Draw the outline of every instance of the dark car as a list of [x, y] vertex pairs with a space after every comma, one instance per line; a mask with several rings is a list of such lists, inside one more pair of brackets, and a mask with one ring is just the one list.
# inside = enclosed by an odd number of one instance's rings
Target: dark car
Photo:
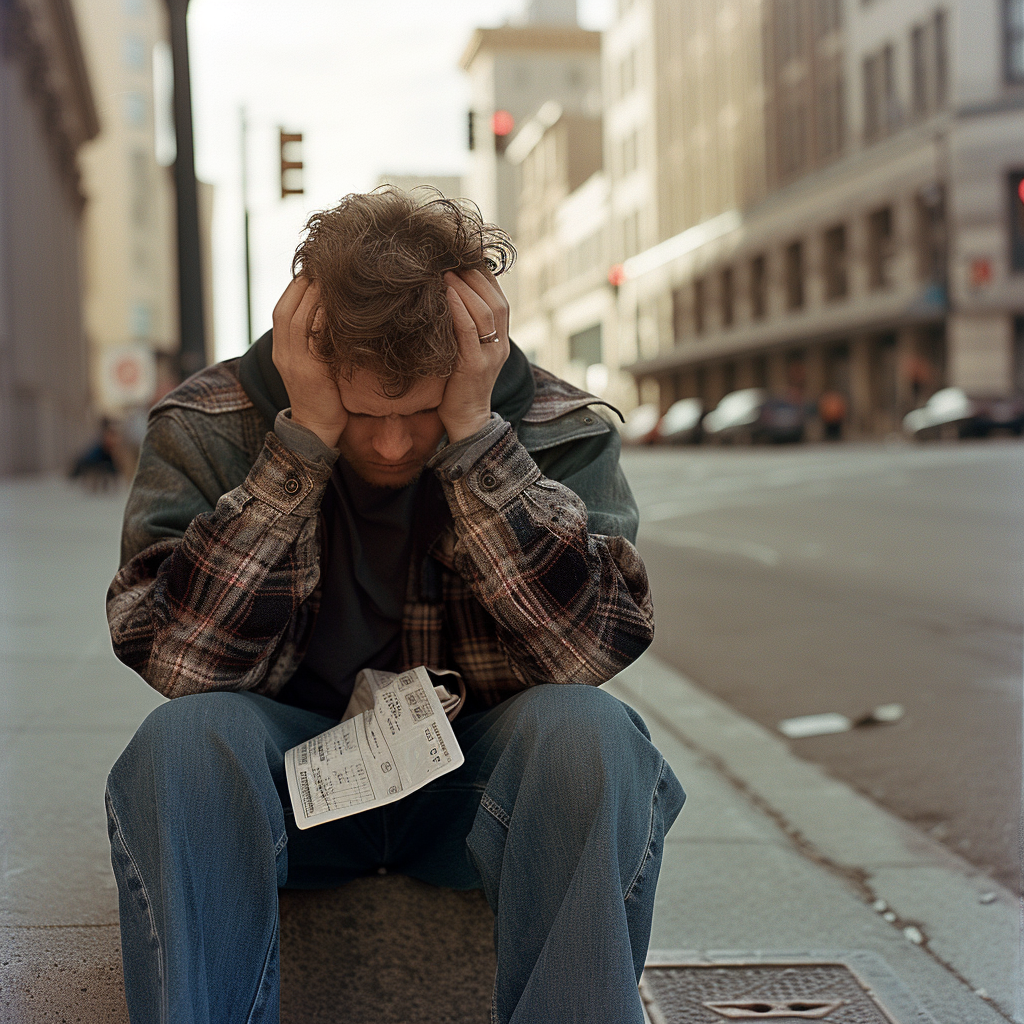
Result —
[[1019, 436], [1024, 432], [1024, 396], [969, 396], [959, 387], [946, 387], [933, 394], [923, 406], [908, 413], [903, 422], [904, 429], [918, 439], [936, 437], [944, 439], [963, 438], [983, 438], [995, 433], [1008, 433]]
[[703, 426], [705, 437], [711, 441], [748, 443], [759, 442], [782, 443], [803, 441], [806, 418], [806, 411], [802, 405], [769, 394], [762, 388], [748, 388], [730, 393], [719, 402], [718, 406], [704, 417]]
[[973, 396], [974, 416], [961, 425], [960, 437], [987, 437], [993, 434], [1007, 433], [1020, 437], [1024, 431], [1024, 396], [1013, 395], [1008, 397], [985, 396]]

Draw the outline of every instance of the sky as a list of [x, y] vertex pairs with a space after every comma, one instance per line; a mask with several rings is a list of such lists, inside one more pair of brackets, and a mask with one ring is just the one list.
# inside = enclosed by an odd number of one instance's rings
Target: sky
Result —
[[[189, 34], [198, 177], [214, 185], [213, 262], [216, 355], [221, 359], [239, 354], [246, 346], [240, 128], [242, 107], [246, 109], [254, 334], [270, 328], [273, 306], [289, 280], [291, 257], [309, 212], [330, 205], [349, 192], [370, 190], [382, 173], [462, 174], [466, 167], [465, 128], [470, 90], [458, 62], [474, 28], [496, 26], [522, 15], [523, 0], [192, 0], [189, 9]], [[277, 131], [302, 131], [305, 195], [280, 199]], [[585, 28], [602, 29], [610, 22], [613, 0], [579, 0], [579, 21]]]

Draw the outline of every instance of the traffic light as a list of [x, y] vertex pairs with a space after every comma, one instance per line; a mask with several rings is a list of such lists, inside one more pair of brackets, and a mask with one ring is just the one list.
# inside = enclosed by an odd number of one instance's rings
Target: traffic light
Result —
[[279, 134], [281, 198], [291, 195], [300, 195], [304, 194], [303, 179], [303, 161], [299, 159], [301, 155], [302, 133], [288, 133], [280, 128]]
[[467, 118], [467, 142], [469, 151], [475, 150], [475, 116], [473, 110], [469, 110]]
[[502, 155], [510, 142], [515, 124], [513, 116], [507, 110], [498, 110], [491, 116], [491, 126], [495, 141], [495, 150], [498, 155]]
[[1024, 171], [1016, 170], [1009, 173], [1010, 211], [1010, 257], [1011, 269], [1016, 272], [1024, 270]]

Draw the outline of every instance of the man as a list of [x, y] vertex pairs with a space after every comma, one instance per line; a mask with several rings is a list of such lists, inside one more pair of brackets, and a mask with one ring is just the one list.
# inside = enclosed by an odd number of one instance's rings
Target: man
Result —
[[[132, 1022], [276, 1022], [278, 1018], [277, 887], [331, 887], [384, 866], [440, 886], [484, 889], [493, 911], [498, 966], [492, 1020], [520, 1024], [642, 1021], [637, 982], [645, 958], [664, 835], [681, 807], [683, 792], [635, 713], [596, 686], [635, 659], [652, 640], [653, 616], [646, 574], [635, 548], [636, 507], [618, 465], [618, 435], [591, 408], [597, 400], [532, 367], [508, 339], [508, 306], [494, 276], [513, 256], [508, 239], [446, 199], [422, 202], [392, 189], [352, 197], [312, 218], [269, 332], [243, 358], [209, 368], [184, 383], [154, 408], [125, 517], [121, 566], [107, 598], [114, 651], [170, 700], [149, 716], [110, 773], [107, 802], [113, 865], [118, 882], [127, 998]], [[284, 752], [342, 718], [357, 671], [366, 666], [396, 670], [419, 664], [459, 670], [467, 687], [467, 706], [453, 724], [466, 760], [462, 767], [394, 804], [300, 831], [295, 826], [283, 773]]]

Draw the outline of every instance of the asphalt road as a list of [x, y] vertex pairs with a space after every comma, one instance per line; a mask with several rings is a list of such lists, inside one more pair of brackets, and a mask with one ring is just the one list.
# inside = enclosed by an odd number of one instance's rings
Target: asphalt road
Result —
[[784, 718], [836, 710], [854, 719], [878, 704], [901, 703], [907, 712], [897, 724], [789, 741], [792, 749], [927, 832], [1012, 889], [1020, 891], [1022, 631], [1024, 612], [1024, 444], [1006, 441], [972, 443], [630, 450], [623, 461], [642, 512], [639, 545], [651, 577], [657, 615], [655, 653], [737, 710], [773, 730]]

